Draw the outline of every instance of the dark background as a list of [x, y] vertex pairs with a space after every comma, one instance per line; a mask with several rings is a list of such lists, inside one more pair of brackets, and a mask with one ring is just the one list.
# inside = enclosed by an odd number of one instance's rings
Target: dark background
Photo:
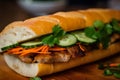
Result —
[[[14, 21], [20, 20], [24, 20], [31, 17], [33, 17], [35, 16], [31, 14], [24, 10], [20, 7], [18, 5], [16, 1], [18, 0], [0, 0], [0, 31], [8, 24]], [[80, 9], [94, 8], [98, 7], [96, 8], [107, 8], [108, 6], [108, 0], [68, 0], [67, 2], [67, 6], [65, 7], [63, 11], [77, 10]]]

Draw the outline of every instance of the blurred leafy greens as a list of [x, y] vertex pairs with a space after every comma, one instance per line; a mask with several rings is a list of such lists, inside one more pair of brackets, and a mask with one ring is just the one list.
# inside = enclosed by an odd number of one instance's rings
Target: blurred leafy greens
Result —
[[52, 30], [52, 34], [49, 35], [43, 38], [42, 41], [43, 44], [48, 45], [52, 47], [53, 46], [59, 42], [59, 38], [65, 35], [67, 33], [59, 26], [61, 25], [55, 25]]
[[34, 78], [30, 78], [30, 80], [43, 80], [39, 77], [32, 77]]
[[109, 45], [110, 40], [110, 36], [111, 36], [113, 32], [116, 33], [120, 33], [120, 26], [118, 20], [114, 19], [111, 19], [113, 20], [109, 23], [103, 23], [102, 21], [98, 20], [97, 20], [94, 22], [92, 27], [89, 27], [84, 30], [84, 31], [87, 37], [88, 36], [90, 38], [95, 39], [97, 42], [102, 44], [103, 48], [107, 48]]
[[99, 64], [99, 67], [98, 68], [102, 70], [104, 70], [104, 75], [107, 76], [112, 76], [113, 75], [115, 77], [120, 79], [120, 63], [113, 63], [111, 64]]

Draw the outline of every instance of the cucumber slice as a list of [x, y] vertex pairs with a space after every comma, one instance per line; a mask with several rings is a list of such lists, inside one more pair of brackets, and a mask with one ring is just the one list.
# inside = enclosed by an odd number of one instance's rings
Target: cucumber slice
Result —
[[65, 47], [70, 46], [76, 43], [77, 41], [76, 37], [74, 35], [70, 34], [67, 34], [61, 38], [60, 39], [58, 45], [61, 46]]
[[37, 42], [35, 41], [36, 42], [32, 41], [30, 42], [22, 43], [21, 46], [25, 48], [31, 48], [42, 45], [42, 42], [38, 41]]
[[3, 51], [7, 51], [7, 50], [15, 47], [19, 45], [19, 43], [17, 43], [12, 45], [11, 45], [3, 47], [3, 48], [0, 49]]
[[91, 43], [95, 42], [97, 40], [87, 37], [84, 32], [76, 31], [77, 32], [73, 32], [73, 34], [80, 42]]

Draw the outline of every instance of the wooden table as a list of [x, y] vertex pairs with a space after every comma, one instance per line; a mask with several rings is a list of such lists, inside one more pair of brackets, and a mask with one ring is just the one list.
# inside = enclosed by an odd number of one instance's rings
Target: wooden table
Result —
[[[103, 64], [103, 62], [106, 63], [119, 62], [120, 64], [120, 53], [117, 54], [117, 55], [104, 59], [103, 60], [92, 63], [91, 63], [84, 65], [73, 68], [65, 71], [56, 73], [46, 76], [41, 77], [42, 79], [43, 80], [120, 80], [120, 79], [117, 79], [112, 76], [105, 76], [103, 75], [103, 71], [98, 69], [98, 63], [102, 62]], [[29, 78], [26, 78], [20, 75], [19, 75], [13, 71], [8, 67], [4, 61], [3, 57], [4, 56], [0, 55], [0, 80], [29, 80]]]

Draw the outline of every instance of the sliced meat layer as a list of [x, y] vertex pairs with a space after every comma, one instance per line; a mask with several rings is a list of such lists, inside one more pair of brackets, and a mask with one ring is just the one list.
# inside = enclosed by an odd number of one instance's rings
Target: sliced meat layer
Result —
[[49, 63], [62, 62], [66, 62], [70, 60], [71, 55], [66, 53], [66, 51], [62, 51], [60, 52], [53, 52], [52, 55], [39, 55], [35, 56], [33, 63], [35, 62], [38, 63]]
[[20, 60], [26, 63], [49, 63], [64, 62], [68, 62], [71, 58], [75, 58], [79, 56], [84, 56], [85, 54], [85, 52], [84, 51], [80, 49], [79, 45], [76, 45], [69, 47], [65, 50], [61, 51], [52, 51], [51, 54], [45, 54], [33, 53], [23, 56], [18, 55], [20, 56], [18, 56]]
[[79, 46], [77, 45], [70, 47], [67, 48], [68, 53], [73, 57], [71, 58], [74, 58], [81, 55], [82, 56], [86, 55], [85, 54], [85, 52], [81, 50]]
[[36, 54], [27, 54], [29, 55], [22, 56], [18, 56], [18, 58], [22, 61], [26, 63], [32, 63], [34, 59], [34, 56], [35, 58]]

